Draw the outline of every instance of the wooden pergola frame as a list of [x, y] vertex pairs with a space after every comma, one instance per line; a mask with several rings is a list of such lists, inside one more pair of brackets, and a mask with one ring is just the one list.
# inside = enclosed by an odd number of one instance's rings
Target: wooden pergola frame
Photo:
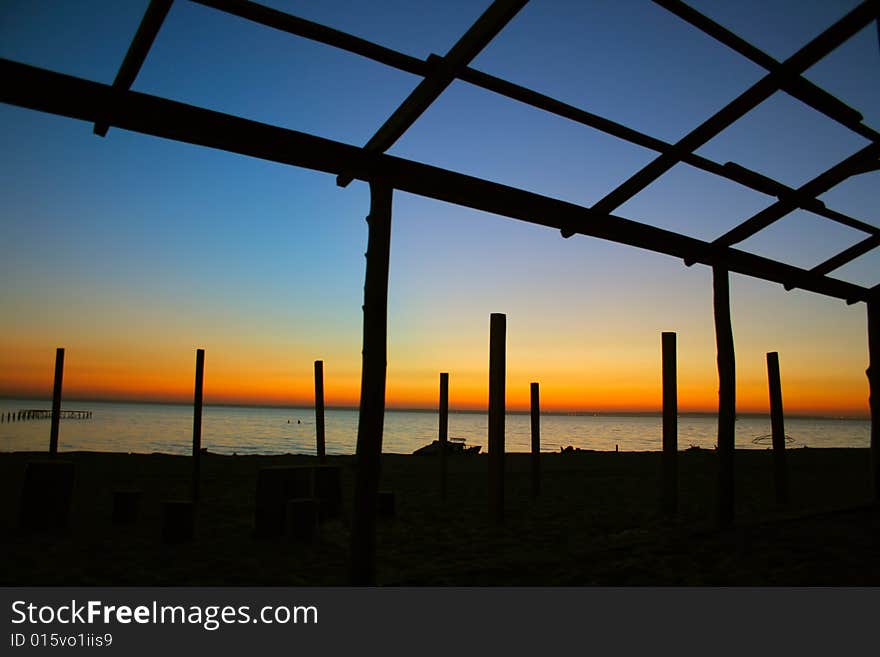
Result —
[[[652, 1], [768, 71], [765, 76], [676, 143], [666, 142], [606, 118], [472, 68], [469, 64], [528, 2], [524, 0], [496, 0], [444, 56], [433, 54], [422, 60], [323, 25], [246, 0], [189, 0], [288, 33], [341, 49], [424, 78], [363, 148], [129, 90], [174, 0], [152, 0], [111, 86], [0, 58], [0, 101], [91, 122], [97, 135], [105, 136], [110, 126], [334, 174], [340, 187], [355, 179], [369, 182], [371, 193], [364, 310], [362, 387], [357, 445], [358, 461], [352, 531], [352, 582], [374, 582], [375, 510], [379, 479], [385, 394], [388, 272], [392, 191], [399, 190], [560, 230], [564, 237], [583, 234], [680, 258], [689, 266], [698, 263], [712, 267], [719, 375], [719, 518], [725, 524], [733, 519], [733, 467], [735, 399], [735, 365], [729, 311], [729, 271], [844, 300], [867, 304], [873, 489], [876, 501], [880, 496], [880, 286], [863, 287], [827, 275], [879, 245], [880, 227], [828, 207], [817, 197], [850, 177], [880, 168], [880, 133], [864, 124], [862, 114], [801, 76], [803, 72], [880, 16], [880, 0], [866, 0], [782, 63], [679, 0]], [[546, 111], [657, 152], [659, 156], [589, 208], [384, 153], [456, 79], [507, 98]], [[797, 189], [733, 162], [717, 162], [693, 152], [779, 90], [785, 92], [869, 141], [867, 145]], [[774, 198], [771, 204], [711, 243], [611, 214], [678, 163], [684, 163]], [[798, 208], [865, 233], [865, 239], [808, 270], [733, 248], [734, 246]]]

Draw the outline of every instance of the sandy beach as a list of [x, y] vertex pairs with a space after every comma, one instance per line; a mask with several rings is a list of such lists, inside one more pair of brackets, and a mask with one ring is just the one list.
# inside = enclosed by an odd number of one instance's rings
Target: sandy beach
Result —
[[[876, 557], [880, 543], [880, 512], [869, 505], [869, 452], [861, 449], [790, 449], [792, 504], [781, 508], [774, 503], [770, 451], [736, 452], [737, 515], [735, 528], [717, 531], [714, 520], [716, 454], [706, 450], [680, 452], [680, 512], [674, 521], [664, 519], [659, 508], [660, 453], [587, 452], [543, 455], [543, 488], [539, 499], [531, 498], [528, 454], [508, 454], [505, 525], [494, 525], [487, 511], [486, 456], [450, 458], [448, 501], [440, 503], [437, 459], [407, 455], [384, 455], [381, 488], [396, 492], [396, 517], [379, 522], [377, 541], [378, 584], [384, 585], [879, 585], [880, 571]], [[321, 524], [319, 537], [310, 544], [253, 537], [256, 477], [261, 466], [314, 464], [318, 459], [306, 456], [203, 456], [201, 496], [193, 541], [170, 546], [161, 542], [162, 500], [188, 497], [191, 459], [182, 456], [79, 452], [59, 455], [75, 463], [76, 477], [68, 529], [47, 533], [26, 532], [18, 528], [18, 507], [26, 462], [44, 456], [30, 453], [0, 454], [2, 525], [6, 546], [0, 579], [3, 585], [345, 585], [347, 573], [354, 456], [330, 457], [327, 462], [343, 467], [343, 516]], [[134, 487], [143, 490], [140, 517], [134, 525], [118, 526], [110, 523], [113, 489]]]

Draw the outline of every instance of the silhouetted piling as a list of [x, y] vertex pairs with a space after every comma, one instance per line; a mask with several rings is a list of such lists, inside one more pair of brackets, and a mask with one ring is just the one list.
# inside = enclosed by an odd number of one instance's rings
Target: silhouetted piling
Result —
[[662, 442], [663, 446], [662, 469], [662, 509], [668, 515], [673, 515], [677, 512], [678, 504], [678, 468], [677, 415], [677, 357], [676, 332], [663, 332], [661, 336], [662, 352], [663, 430]]
[[772, 437], [774, 481], [776, 499], [779, 504], [787, 504], [789, 500], [789, 486], [786, 462], [784, 418], [778, 352], [768, 352], [766, 355], [768, 375]]
[[64, 348], [56, 348], [56, 355], [53, 392], [52, 414], [50, 432], [50, 455], [54, 456], [58, 450], [58, 444], [62, 387], [64, 360]]
[[375, 533], [376, 509], [380, 472], [385, 398], [387, 344], [387, 300], [393, 189], [383, 182], [372, 181], [370, 185], [371, 199], [370, 214], [367, 219], [369, 227], [363, 310], [364, 316], [361, 393], [357, 443], [357, 459], [351, 539], [351, 580], [353, 584], [371, 584], [375, 582]]
[[162, 541], [169, 544], [178, 544], [192, 540], [194, 535], [195, 505], [193, 501], [187, 500], [171, 500], [163, 502], [163, 520]]
[[867, 302], [868, 328], [869, 366], [866, 373], [869, 381], [869, 405], [871, 417], [871, 437], [870, 441], [871, 467], [873, 482], [874, 500], [880, 503], [880, 300], [875, 290], [874, 297]]
[[315, 406], [316, 428], [316, 444], [317, 454], [322, 464], [325, 460], [325, 436], [324, 397], [323, 360], [316, 360], [314, 363]]
[[490, 513], [499, 524], [504, 520], [504, 463], [505, 439], [505, 390], [506, 368], [506, 315], [494, 312], [490, 317], [489, 401], [488, 416], [489, 488], [489, 503]]
[[438, 436], [440, 448], [440, 486], [441, 500], [446, 500], [447, 496], [447, 463], [448, 431], [448, 387], [449, 377], [448, 373], [440, 373], [439, 419]]
[[112, 524], [130, 524], [137, 521], [139, 514], [142, 491], [135, 489], [113, 490], [113, 505], [111, 519]]
[[539, 383], [533, 381], [530, 386], [531, 454], [531, 482], [532, 498], [539, 497], [541, 484], [540, 443], [540, 414]]
[[202, 420], [203, 386], [204, 364], [205, 353], [204, 349], [197, 349], [194, 395], [193, 438], [193, 448], [192, 497], [193, 501], [198, 501], [200, 494], [200, 472], [201, 450], [201, 426]]
[[714, 315], [716, 332], [717, 362], [719, 381], [718, 439], [717, 450], [719, 459], [717, 520], [721, 526], [731, 525], [734, 518], [734, 459], [735, 437], [735, 355], [730, 313], [729, 290], [729, 274], [727, 270], [713, 266]]
[[19, 520], [21, 528], [31, 530], [44, 530], [61, 529], [67, 526], [73, 491], [75, 467], [72, 462], [52, 459], [48, 461], [35, 461], [27, 463], [20, 502], [20, 513]]

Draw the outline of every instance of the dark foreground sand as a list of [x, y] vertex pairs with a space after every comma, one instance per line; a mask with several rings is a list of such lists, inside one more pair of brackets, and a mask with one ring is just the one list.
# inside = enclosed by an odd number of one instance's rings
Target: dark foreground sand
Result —
[[[675, 522], [663, 521], [658, 504], [660, 454], [654, 453], [585, 453], [544, 455], [543, 495], [531, 500], [528, 454], [507, 456], [507, 518], [503, 528], [491, 523], [487, 509], [486, 456], [450, 458], [449, 501], [440, 503], [436, 458], [398, 455], [383, 456], [383, 487], [396, 490], [397, 517], [380, 523], [378, 531], [378, 583], [392, 585], [880, 585], [880, 512], [869, 501], [869, 451], [854, 449], [797, 449], [789, 451], [793, 503], [786, 509], [774, 505], [770, 451], [737, 451], [737, 526], [722, 532], [714, 529], [716, 455], [711, 451], [680, 453], [681, 510]], [[18, 529], [18, 504], [25, 464], [37, 454], [0, 453], [0, 520], [4, 557], [0, 562], [0, 585], [345, 585], [349, 544], [348, 517], [323, 524], [320, 539], [311, 546], [252, 538], [257, 469], [267, 465], [316, 463], [308, 456], [204, 456], [202, 464], [203, 488], [194, 541], [181, 546], [167, 546], [160, 541], [162, 499], [187, 497], [191, 459], [178, 456], [67, 452], [60, 457], [76, 462], [76, 483], [69, 530], [52, 534], [25, 534]], [[112, 489], [135, 486], [145, 490], [138, 524], [123, 528], [110, 523]], [[351, 510], [354, 457], [329, 457], [328, 462], [343, 465], [345, 514]]]

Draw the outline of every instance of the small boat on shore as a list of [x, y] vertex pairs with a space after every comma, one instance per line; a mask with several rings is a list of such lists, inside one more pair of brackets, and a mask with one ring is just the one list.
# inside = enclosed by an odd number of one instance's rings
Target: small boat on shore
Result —
[[[468, 446], [464, 438], [449, 438], [446, 445], [447, 454], [469, 454], [474, 455], [479, 453], [481, 449], [481, 445]], [[440, 454], [441, 448], [439, 440], [434, 440], [433, 442], [418, 449], [413, 452], [414, 455], [431, 455]]]

